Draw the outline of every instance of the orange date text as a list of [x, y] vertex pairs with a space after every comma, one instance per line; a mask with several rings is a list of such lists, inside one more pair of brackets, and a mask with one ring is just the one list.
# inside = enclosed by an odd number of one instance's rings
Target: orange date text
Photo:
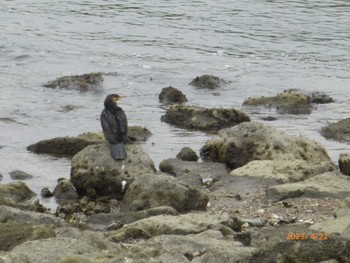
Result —
[[300, 232], [302, 233], [287, 233], [286, 238], [286, 240], [299, 241], [304, 241], [310, 239], [314, 240], [318, 240], [322, 241], [330, 239], [327, 233], [304, 233]]

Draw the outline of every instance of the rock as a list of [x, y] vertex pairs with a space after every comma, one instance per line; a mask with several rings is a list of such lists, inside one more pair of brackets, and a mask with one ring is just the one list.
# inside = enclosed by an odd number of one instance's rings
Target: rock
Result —
[[60, 202], [61, 201], [76, 200], [78, 199], [78, 195], [74, 187], [70, 181], [66, 179], [60, 179], [62, 180], [58, 180], [58, 183], [55, 188], [53, 192], [53, 196]]
[[41, 196], [44, 198], [48, 198], [53, 196], [53, 193], [46, 187], [44, 187], [41, 191]]
[[35, 240], [48, 238], [56, 236], [52, 227], [45, 225], [35, 225], [24, 223], [20, 223], [8, 222], [6, 223], [0, 223], [0, 251], [10, 251], [15, 247], [29, 240]]
[[[73, 156], [86, 147], [90, 145], [99, 144], [105, 142], [104, 136], [102, 132], [89, 132], [76, 136], [78, 137], [57, 137], [52, 139], [40, 141], [27, 147], [27, 150], [40, 154], [48, 154], [61, 157], [71, 157]], [[145, 141], [151, 136], [151, 132], [145, 128], [138, 126], [129, 126], [128, 129], [128, 141], [131, 142], [141, 141]]]
[[199, 77], [198, 76], [189, 83], [189, 84], [198, 88], [209, 89], [216, 89], [225, 84], [226, 84], [226, 81], [223, 80], [218, 77], [211, 75], [203, 75]]
[[248, 106], [265, 106], [272, 107], [276, 108], [279, 113], [296, 114], [310, 114], [312, 110], [312, 106], [310, 96], [304, 94], [296, 91], [292, 91], [288, 90], [290, 91], [285, 91], [281, 93], [277, 94], [277, 96], [269, 97], [250, 97], [243, 102], [243, 105]]
[[332, 98], [328, 95], [323, 92], [312, 92], [310, 95], [311, 101], [312, 103], [321, 104], [333, 103], [334, 102], [333, 98]]
[[237, 168], [242, 166], [253, 160], [293, 160], [297, 159], [312, 163], [332, 162], [323, 146], [316, 142], [300, 136], [295, 136], [287, 134], [274, 128], [260, 123], [250, 122], [245, 122], [220, 132], [218, 136], [210, 140], [201, 148], [200, 153], [201, 158], [206, 161], [222, 162], [231, 168]]
[[20, 223], [27, 224], [25, 223], [36, 225], [41, 225], [45, 224], [50, 225], [60, 225], [64, 222], [61, 219], [54, 216], [50, 214], [40, 213], [28, 211], [23, 211], [19, 209], [6, 206], [0, 205], [0, 223], [12, 222], [13, 223]]
[[338, 172], [334, 171], [321, 174], [301, 182], [279, 185], [271, 187], [267, 190], [267, 197], [271, 200], [277, 201], [282, 200], [288, 198], [293, 198], [302, 196], [305, 197], [318, 198], [322, 198], [329, 197], [342, 199], [350, 195], [350, 182], [349, 177], [343, 175]]
[[166, 88], [163, 88], [159, 96], [159, 100], [160, 102], [165, 104], [180, 103], [186, 102], [188, 101], [186, 97], [182, 92], [175, 88], [171, 86], [170, 86]]
[[196, 152], [192, 150], [192, 149], [188, 147], [183, 147], [180, 152], [177, 154], [176, 158], [177, 158], [184, 161], [192, 161], [197, 162], [199, 158], [196, 153]]
[[33, 197], [37, 195], [31, 190], [29, 188], [24, 182], [20, 181], [16, 181], [16, 182], [5, 184], [0, 185], [0, 204], [7, 204], [5, 205], [11, 204], [15, 204], [21, 202], [27, 201], [33, 198]]
[[341, 173], [345, 175], [349, 175], [350, 177], [350, 153], [341, 153], [338, 162], [339, 168]]
[[111, 158], [109, 145], [105, 144], [97, 144], [95, 145], [90, 145], [81, 151], [72, 158], [71, 173], [71, 181], [79, 195], [87, 195], [93, 198], [96, 196], [107, 196], [119, 198], [123, 196], [123, 191], [122, 182], [124, 180], [130, 184], [133, 179], [141, 174], [154, 173], [155, 171], [154, 163], [146, 153], [142, 149], [138, 144], [126, 145], [128, 156], [124, 161], [116, 161]]
[[18, 170], [14, 170], [9, 173], [11, 178], [11, 179], [16, 180], [23, 180], [32, 179], [33, 177], [33, 176], [25, 172]]
[[208, 162], [192, 162], [180, 160], [176, 158], [172, 158], [164, 160], [160, 163], [159, 168], [162, 171], [173, 175], [180, 180], [185, 182], [195, 187], [202, 188], [205, 181], [209, 180], [213, 180], [213, 183], [219, 181], [223, 178], [228, 177], [229, 171], [225, 164], [220, 163]]
[[230, 263], [245, 262], [244, 260], [250, 257], [255, 248], [243, 247], [240, 242], [235, 242], [230, 238], [224, 235], [220, 231], [214, 230], [208, 230], [197, 234], [190, 234], [185, 236], [169, 235], [162, 235], [148, 240], [144, 242], [135, 244], [129, 248], [122, 251], [114, 256], [104, 257], [101, 258], [101, 262], [109, 263], [128, 262], [140, 263], [143, 262], [191, 262], [196, 263], [205, 262], [209, 263], [224, 262]]
[[194, 106], [172, 105], [161, 118], [162, 121], [175, 125], [182, 128], [209, 131], [217, 131], [224, 128], [236, 125], [242, 122], [249, 122], [250, 118], [243, 112], [235, 109], [213, 108], [208, 109], [206, 108]]
[[[271, 229], [264, 231], [265, 239], [255, 252], [253, 252], [253, 256], [245, 262], [254, 263], [263, 263], [274, 262], [278, 263], [293, 262], [308, 262], [317, 263], [328, 260], [336, 259], [340, 262], [350, 262], [350, 249], [349, 251], [350, 240], [348, 240], [334, 236], [328, 235], [328, 240], [320, 240], [321, 236], [319, 232], [311, 231], [305, 227], [292, 225], [285, 227], [271, 230]], [[293, 240], [290, 238], [292, 233], [304, 234], [304, 237], [308, 235], [305, 240]], [[310, 236], [314, 233], [314, 236], [315, 240]]]
[[143, 210], [139, 211], [131, 211], [112, 213], [102, 213], [93, 215], [88, 217], [85, 222], [90, 226], [95, 229], [102, 230], [106, 230], [106, 227], [109, 231], [114, 229], [110, 229], [113, 225], [117, 224], [117, 226], [114, 230], [121, 227], [126, 224], [129, 224], [142, 219], [154, 216], [161, 215], [176, 215], [180, 214], [173, 208], [168, 206], [160, 206], [162, 207], [157, 207]]
[[0, 182], [2, 180], [3, 176], [0, 172]]
[[90, 74], [77, 75], [69, 76], [65, 76], [57, 78], [56, 80], [50, 81], [43, 85], [43, 87], [53, 88], [57, 88], [73, 90], [77, 90], [81, 92], [84, 92], [97, 89], [98, 88], [100, 88], [103, 82], [103, 78], [101, 73], [88, 73]]
[[207, 204], [209, 200], [208, 194], [203, 191], [194, 188], [185, 184], [173, 177], [162, 174], [157, 174], [152, 173], [148, 174], [141, 174], [135, 177], [135, 179], [126, 191], [123, 201], [122, 209], [129, 211], [134, 211], [163, 206], [171, 206], [179, 212], [185, 212], [193, 210], [206, 210]]
[[[232, 235], [236, 231], [240, 231], [242, 224], [240, 220], [227, 214], [221, 214], [223, 215], [206, 213], [200, 212], [202, 213], [191, 213], [175, 216], [163, 215], [155, 216], [137, 221], [124, 227], [110, 233], [109, 238], [110, 241], [119, 242], [124, 241], [130, 238], [130, 234], [137, 229], [141, 234], [147, 233], [148, 238], [161, 235], [185, 235], [199, 233], [212, 229], [220, 231], [224, 235]], [[137, 238], [137, 236], [133, 236], [133, 238]]]
[[274, 179], [278, 183], [288, 183], [301, 181], [312, 177], [316, 175], [335, 170], [334, 165], [329, 162], [325, 162], [317, 164], [309, 163], [303, 160], [287, 160], [283, 161], [277, 160], [254, 160], [243, 166], [233, 170], [230, 174], [232, 176], [238, 176], [269, 179]]
[[335, 209], [334, 214], [335, 217], [318, 223], [310, 227], [312, 229], [316, 231], [322, 232], [330, 234], [342, 234], [342, 236], [350, 238], [347, 233], [350, 225], [350, 197], [347, 197], [340, 205], [339, 207]]
[[321, 128], [321, 135], [325, 137], [327, 139], [331, 139], [342, 142], [349, 142], [350, 140], [350, 118], [347, 118], [334, 123], [332, 123], [326, 126]]

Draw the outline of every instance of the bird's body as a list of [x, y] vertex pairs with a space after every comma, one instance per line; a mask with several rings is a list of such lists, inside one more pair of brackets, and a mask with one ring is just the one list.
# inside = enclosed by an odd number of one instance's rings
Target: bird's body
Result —
[[127, 127], [128, 129], [127, 119], [125, 113], [122, 108], [119, 107], [116, 102], [122, 97], [116, 94], [111, 94], [106, 97], [104, 104], [105, 107], [102, 112], [100, 117], [102, 129], [104, 134], [105, 139], [109, 142], [111, 150], [111, 155], [113, 159], [118, 160], [122, 160], [126, 158], [127, 154], [124, 145], [126, 143], [127, 135]]

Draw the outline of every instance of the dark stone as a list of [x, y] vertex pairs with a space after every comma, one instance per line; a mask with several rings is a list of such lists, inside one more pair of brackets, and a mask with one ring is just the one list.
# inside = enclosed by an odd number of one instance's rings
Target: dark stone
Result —
[[345, 175], [349, 175], [350, 177], [350, 154], [348, 153], [342, 153], [344, 154], [340, 154], [340, 156], [338, 162], [340, 172]]
[[218, 77], [217, 76], [209, 75], [203, 75], [199, 77], [198, 76], [188, 84], [199, 88], [210, 89], [216, 89], [220, 87], [221, 85], [226, 84], [226, 82]]
[[197, 162], [199, 158], [196, 153], [196, 152], [192, 150], [192, 149], [188, 147], [183, 147], [180, 152], [177, 154], [176, 158], [177, 158], [184, 161], [193, 161]]
[[321, 104], [333, 103], [334, 102], [333, 98], [326, 94], [322, 92], [312, 92], [310, 95], [312, 103]]
[[327, 139], [331, 139], [342, 142], [344, 141], [349, 142], [350, 140], [350, 118], [347, 118], [334, 123], [332, 123], [326, 126], [321, 128], [321, 135], [325, 137]]
[[56, 199], [60, 201], [63, 200], [63, 201], [70, 200], [76, 200], [78, 199], [78, 195], [73, 185], [69, 180], [65, 179], [60, 179], [53, 192], [53, 197], [54, 195]]
[[53, 196], [53, 193], [46, 187], [44, 187], [41, 191], [41, 196], [45, 198], [48, 198]]
[[171, 86], [170, 86], [166, 88], [163, 88], [159, 96], [159, 101], [166, 104], [175, 103], [181, 103], [186, 102], [188, 101], [186, 97], [182, 92], [175, 88]]
[[14, 170], [9, 173], [11, 178], [11, 179], [16, 180], [23, 180], [32, 179], [33, 177], [33, 176], [25, 172], [18, 170]]

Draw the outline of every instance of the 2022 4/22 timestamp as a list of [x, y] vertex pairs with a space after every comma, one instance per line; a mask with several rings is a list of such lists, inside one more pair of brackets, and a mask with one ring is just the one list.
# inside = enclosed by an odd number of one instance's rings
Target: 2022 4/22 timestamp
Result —
[[299, 241], [304, 241], [309, 239], [314, 240], [325, 241], [329, 239], [329, 237], [327, 233], [287, 233], [286, 238], [286, 240]]

